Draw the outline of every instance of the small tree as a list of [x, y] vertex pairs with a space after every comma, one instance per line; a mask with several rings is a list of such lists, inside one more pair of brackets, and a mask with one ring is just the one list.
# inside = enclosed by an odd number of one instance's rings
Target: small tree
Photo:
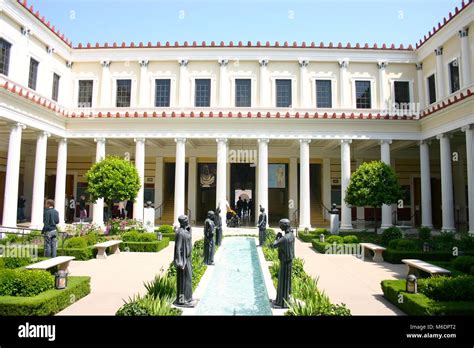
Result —
[[94, 164], [87, 172], [85, 176], [88, 186], [87, 190], [90, 194], [90, 198], [94, 202], [102, 197], [108, 206], [109, 216], [111, 216], [112, 208], [113, 203], [128, 200], [135, 200], [141, 185], [139, 176], [136, 167], [129, 161], [116, 156], [108, 156], [104, 159]]
[[364, 163], [352, 174], [349, 185], [346, 191], [345, 202], [348, 204], [359, 207], [370, 206], [374, 208], [374, 221], [375, 225], [374, 229], [377, 233], [377, 216], [376, 209], [381, 207], [385, 204], [388, 205], [396, 203], [404, 196], [396, 174], [394, 170], [388, 165], [380, 161]]

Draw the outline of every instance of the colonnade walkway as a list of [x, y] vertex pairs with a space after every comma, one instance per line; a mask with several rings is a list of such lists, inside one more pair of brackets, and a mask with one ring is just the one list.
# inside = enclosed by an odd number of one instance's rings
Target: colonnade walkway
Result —
[[[375, 263], [361, 260], [351, 255], [327, 255], [319, 254], [312, 249], [310, 243], [304, 243], [296, 239], [295, 250], [296, 256], [305, 259], [305, 271], [313, 277], [319, 277], [319, 288], [325, 291], [333, 303], [345, 303], [354, 315], [403, 315], [403, 313], [384, 299], [380, 285], [381, 280], [403, 278], [406, 271], [404, 265], [394, 265], [387, 263]], [[123, 304], [123, 300], [139, 293], [143, 295], [146, 291], [142, 283], [152, 280], [161, 270], [166, 271], [173, 258], [174, 248], [174, 242], [170, 242], [169, 246], [157, 253], [137, 253], [123, 252], [117, 255], [113, 255], [104, 260], [72, 261], [70, 267], [71, 275], [85, 275], [91, 277], [91, 293], [62, 311], [57, 315], [114, 315]], [[223, 235], [236, 235], [257, 234], [257, 228], [226, 228]], [[203, 238], [203, 229], [196, 226], [193, 230], [193, 241]]]

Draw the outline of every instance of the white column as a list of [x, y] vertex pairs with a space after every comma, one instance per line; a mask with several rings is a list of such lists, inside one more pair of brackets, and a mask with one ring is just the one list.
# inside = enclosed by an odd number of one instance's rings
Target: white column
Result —
[[42, 132], [38, 134], [36, 146], [35, 168], [32, 203], [32, 215], [30, 228], [38, 229], [43, 227], [44, 200], [45, 196], [45, 182], [46, 166], [47, 144], [47, 140], [50, 134], [46, 132]]
[[230, 101], [229, 100], [230, 92], [228, 80], [228, 75], [227, 70], [228, 60], [226, 59], [219, 59], [218, 62], [220, 66], [219, 83], [219, 101], [218, 105], [221, 107], [230, 107], [231, 105]]
[[306, 139], [300, 139], [300, 201], [299, 210], [300, 216], [299, 227], [300, 229], [311, 228], [310, 215], [310, 160], [309, 145], [312, 140]]
[[339, 83], [339, 102], [340, 108], [348, 108], [349, 106], [349, 95], [347, 90], [348, 90], [347, 72], [349, 61], [347, 60], [340, 60], [339, 63], [340, 70]]
[[466, 185], [465, 170], [464, 151], [464, 147], [459, 147], [455, 150], [458, 154], [458, 161], [452, 164], [453, 168], [453, 179], [455, 184], [453, 186], [454, 191], [455, 213], [455, 222], [463, 224], [466, 223], [466, 215], [467, 211], [466, 198], [466, 190], [465, 192]]
[[21, 145], [22, 132], [25, 127], [23, 124], [17, 123], [12, 126], [10, 131], [8, 153], [6, 177], [5, 184], [4, 201], [2, 225], [9, 227], [16, 227], [17, 219], [17, 205], [18, 199], [19, 179], [20, 167]]
[[139, 98], [139, 107], [144, 107], [151, 106], [149, 102], [149, 89], [148, 68], [149, 61], [144, 59], [145, 60], [139, 60], [140, 68], [140, 77], [139, 94], [138, 92]]
[[470, 52], [468, 34], [468, 27], [466, 27], [459, 31], [460, 40], [461, 48], [461, 88], [465, 88], [471, 84], [471, 67]]
[[[104, 225], [104, 198], [99, 198], [93, 205], [93, 215], [92, 222], [96, 224], [101, 227], [105, 226]], [[98, 162], [102, 161], [105, 157], [106, 149], [105, 151], [106, 142], [106, 138], [97, 138], [93, 140], [96, 142], [96, 156], [95, 161]]]
[[442, 231], [455, 231], [454, 212], [453, 186], [452, 175], [452, 165], [451, 163], [452, 157], [450, 145], [450, 139], [448, 134], [441, 134], [436, 137], [440, 140], [441, 178], [442, 200]]
[[176, 151], [175, 174], [175, 186], [174, 209], [174, 223], [177, 224], [179, 216], [185, 214], [185, 150], [186, 138], [175, 138], [176, 146]]
[[187, 217], [190, 219], [190, 223], [195, 223], [196, 219], [196, 207], [197, 185], [197, 161], [196, 157], [188, 157], [188, 191], [187, 195], [188, 199], [188, 207], [191, 212], [191, 217]]
[[[331, 159], [329, 158], [325, 158], [323, 159], [322, 170], [322, 199], [323, 203], [326, 208], [330, 209], [333, 202], [331, 202]], [[325, 208], [324, 210], [324, 214], [325, 220], [329, 219], [328, 213]]]
[[443, 47], [439, 47], [435, 49], [436, 61], [436, 71], [437, 93], [437, 100], [443, 99], [446, 95], [445, 72], [444, 74], [443, 52]]
[[[155, 185], [154, 183], [155, 191], [155, 200], [154, 204], [155, 208], [157, 208], [162, 205], [163, 201], [163, 188], [164, 168], [164, 164], [163, 157], [159, 156], [157, 158], [156, 156], [155, 169]], [[162, 208], [160, 211], [156, 211], [157, 214], [162, 212]], [[160, 215], [155, 218], [160, 218]]]
[[469, 227], [468, 231], [471, 236], [474, 236], [474, 127], [472, 124], [461, 129], [466, 133], [466, 156], [467, 160], [468, 192], [469, 222]]
[[423, 65], [422, 63], [418, 63], [416, 64], [417, 76], [417, 88], [418, 94], [419, 108], [420, 112], [425, 106], [425, 98], [424, 85], [425, 87], [423, 72]]
[[353, 140], [345, 139], [341, 141], [341, 222], [340, 229], [345, 230], [352, 230], [352, 225], [351, 208], [346, 204], [345, 199], [346, 191], [350, 181], [351, 171], [350, 145]]
[[55, 208], [59, 214], [59, 225], [64, 227], [65, 221], [65, 204], [66, 186], [67, 164], [67, 139], [63, 138], [58, 141], [57, 165], [56, 170], [55, 200]]
[[111, 101], [112, 91], [110, 71], [110, 67], [111, 61], [105, 60], [100, 62], [102, 66], [101, 87], [101, 94], [100, 98], [101, 100], [100, 105], [103, 107], [115, 107], [115, 105], [112, 105]]
[[180, 107], [186, 107], [191, 105], [190, 103], [189, 90], [188, 71], [187, 64], [188, 66], [188, 61], [189, 60], [183, 59], [178, 61], [178, 62], [180, 66], [179, 72], [179, 76], [178, 95], [179, 95], [178, 104]]
[[268, 147], [269, 139], [258, 139], [258, 181], [257, 190], [258, 204], [255, 208], [255, 210], [259, 209], [260, 204], [264, 208], [267, 215], [267, 222], [269, 218], [268, 195]]
[[377, 63], [378, 71], [378, 80], [379, 102], [379, 108], [381, 109], [385, 109], [386, 107], [386, 95], [385, 91], [386, 87], [385, 84], [386, 68], [388, 64], [387, 62], [383, 61]]
[[134, 203], [133, 214], [133, 218], [140, 221], [143, 221], [144, 207], [144, 198], [145, 164], [145, 145], [146, 141], [143, 137], [134, 139], [135, 143], [135, 164], [139, 177], [141, 185]]
[[216, 207], [219, 206], [221, 211], [221, 218], [224, 225], [226, 218], [226, 199], [227, 177], [227, 139], [220, 138], [216, 139], [217, 145], [217, 171], [216, 194]]
[[298, 157], [290, 157], [289, 170], [289, 197], [290, 201], [289, 204], [289, 218], [293, 223], [294, 214], [298, 207]]
[[34, 158], [35, 158], [33, 154], [29, 154], [24, 157], [24, 164], [23, 187], [23, 193], [26, 199], [25, 206], [25, 216], [27, 221], [31, 221], [32, 202], [33, 192], [34, 170], [35, 161]]
[[262, 107], [269, 107], [270, 105], [268, 95], [269, 97], [270, 92], [270, 88], [268, 88], [268, 81], [267, 68], [269, 61], [266, 59], [262, 59], [258, 61], [260, 65], [259, 78], [259, 106]]
[[[357, 210], [356, 215], [357, 213], [357, 228], [361, 228], [365, 227], [365, 207], [357, 207], [356, 210]], [[357, 168], [365, 161], [362, 159], [357, 159], [356, 162], [356, 166]]]
[[[390, 227], [393, 225], [392, 220], [392, 206], [390, 205], [385, 205], [385, 203], [382, 207], [382, 216], [381, 227], [382, 229]], [[386, 164], [390, 166], [391, 165], [390, 156], [390, 148], [391, 140], [383, 140], [380, 142], [381, 148], [381, 161]]]
[[430, 157], [429, 156], [429, 142], [425, 140], [420, 142], [420, 170], [421, 192], [421, 211], [422, 219], [421, 226], [432, 228], [433, 227], [432, 220], [432, 209], [431, 186]]
[[300, 95], [299, 106], [301, 108], [305, 108], [309, 107], [308, 102], [307, 93], [308, 89], [306, 85], [307, 73], [307, 67], [310, 61], [306, 60], [299, 60], [300, 71], [299, 80], [299, 97]]

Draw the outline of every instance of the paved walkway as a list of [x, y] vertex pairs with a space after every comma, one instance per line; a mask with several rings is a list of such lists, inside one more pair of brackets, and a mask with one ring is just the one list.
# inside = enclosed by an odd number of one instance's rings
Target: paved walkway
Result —
[[352, 255], [326, 255], [317, 253], [312, 247], [310, 243], [304, 243], [296, 238], [295, 250], [296, 256], [305, 259], [305, 271], [313, 277], [319, 277], [318, 287], [326, 293], [333, 303], [345, 303], [353, 315], [404, 315], [404, 313], [385, 299], [380, 284], [381, 281], [387, 279], [397, 279], [404, 278], [406, 271], [404, 265], [385, 263], [376, 263], [369, 261], [363, 261]]

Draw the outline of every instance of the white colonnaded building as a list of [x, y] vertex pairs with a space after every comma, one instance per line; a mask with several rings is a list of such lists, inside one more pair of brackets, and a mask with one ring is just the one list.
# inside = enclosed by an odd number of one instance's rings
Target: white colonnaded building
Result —
[[[42, 227], [44, 197], [54, 198], [64, 223], [65, 197], [74, 196], [76, 200], [88, 189], [83, 175], [94, 162], [109, 154], [128, 157], [135, 163], [143, 184], [133, 208], [133, 218], [142, 219], [144, 202], [152, 201], [156, 209], [158, 223], [174, 223], [182, 213], [190, 214], [192, 224], [201, 224], [207, 211], [219, 205], [224, 215], [227, 204], [233, 206], [240, 195], [252, 200], [255, 208], [261, 205], [267, 209], [270, 225], [286, 216], [301, 228], [325, 226], [328, 220], [326, 209], [334, 202], [340, 208], [341, 228], [347, 230], [364, 228], [373, 218], [372, 208], [350, 207], [344, 203], [344, 194], [352, 172], [364, 161], [381, 160], [391, 165], [398, 174], [406, 195], [399, 205], [382, 207], [380, 212], [382, 227], [394, 225], [427, 226], [442, 230], [474, 230], [474, 188], [474, 6], [471, 1], [464, 1], [436, 25], [415, 46], [300, 42], [158, 42], [74, 44], [26, 1], [0, 1], [0, 212], [3, 226], [11, 227], [17, 224], [17, 204], [20, 194], [26, 198], [26, 218], [32, 228]], [[104, 216], [103, 201], [88, 205], [92, 222], [102, 224]]]

